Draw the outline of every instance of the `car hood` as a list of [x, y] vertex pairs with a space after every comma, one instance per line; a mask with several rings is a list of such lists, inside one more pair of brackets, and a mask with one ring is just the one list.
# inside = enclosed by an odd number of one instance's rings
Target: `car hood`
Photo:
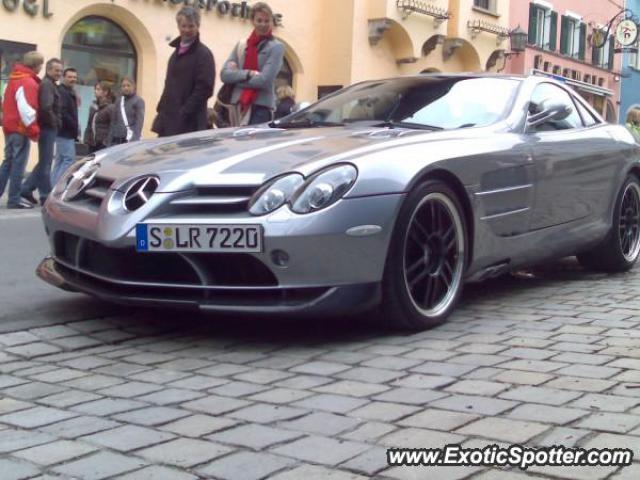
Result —
[[160, 191], [175, 191], [185, 187], [184, 178], [188, 172], [191, 185], [222, 184], [258, 184], [286, 172], [297, 171], [306, 175], [328, 164], [345, 161], [386, 148], [390, 142], [416, 135], [433, 135], [437, 133], [420, 130], [343, 127], [339, 128], [280, 129], [252, 128], [212, 130], [122, 145], [103, 151], [99, 156], [101, 166], [99, 176], [121, 181], [148, 174], [158, 175], [161, 179]]

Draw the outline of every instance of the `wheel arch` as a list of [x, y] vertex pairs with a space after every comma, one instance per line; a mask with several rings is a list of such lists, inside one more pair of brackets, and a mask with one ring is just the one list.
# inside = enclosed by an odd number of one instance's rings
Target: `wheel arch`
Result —
[[423, 173], [413, 179], [408, 190], [412, 189], [416, 186], [428, 180], [440, 180], [449, 186], [455, 193], [463, 209], [463, 216], [467, 230], [468, 253], [467, 256], [467, 268], [473, 260], [475, 227], [472, 204], [464, 186], [460, 179], [456, 175], [445, 169], [438, 168]]
[[628, 174], [629, 175], [635, 175], [639, 180], [640, 178], [640, 164], [635, 164], [629, 169]]

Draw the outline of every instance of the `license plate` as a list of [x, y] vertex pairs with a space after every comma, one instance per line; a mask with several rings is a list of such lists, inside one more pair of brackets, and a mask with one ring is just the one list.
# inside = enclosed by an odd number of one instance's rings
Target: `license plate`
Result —
[[136, 251], [141, 252], [240, 252], [257, 253], [262, 252], [263, 240], [262, 226], [258, 225], [177, 225], [155, 224], [137, 224], [136, 229]]

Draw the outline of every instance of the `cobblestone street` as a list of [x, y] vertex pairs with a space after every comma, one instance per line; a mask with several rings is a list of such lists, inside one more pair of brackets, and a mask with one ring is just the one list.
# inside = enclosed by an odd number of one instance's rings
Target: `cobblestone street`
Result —
[[640, 479], [640, 463], [619, 470], [613, 467], [544, 467], [521, 471], [462, 467], [387, 467], [386, 447], [443, 447], [447, 444], [470, 446], [519, 444], [633, 448], [637, 463], [640, 451], [640, 272], [612, 277], [585, 272], [570, 260], [533, 272], [469, 286], [459, 309], [449, 322], [430, 331], [409, 335], [375, 330], [366, 320], [286, 321], [205, 318], [177, 312], [119, 310], [102, 318], [58, 324], [0, 334], [0, 372], [0, 469], [2, 480], [35, 478], [152, 480], [223, 479], [419, 479], [515, 479], [527, 476], [580, 479]]

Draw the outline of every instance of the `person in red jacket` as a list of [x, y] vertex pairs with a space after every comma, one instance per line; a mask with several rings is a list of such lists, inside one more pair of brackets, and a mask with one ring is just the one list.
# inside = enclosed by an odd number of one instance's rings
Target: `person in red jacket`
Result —
[[33, 208], [31, 204], [20, 197], [20, 191], [22, 180], [29, 155], [30, 141], [37, 141], [40, 133], [37, 121], [39, 80], [38, 75], [44, 62], [44, 58], [40, 53], [33, 51], [25, 54], [22, 63], [16, 63], [10, 75], [8, 84], [4, 93], [3, 108], [3, 122], [2, 126], [5, 139], [5, 158], [0, 168], [0, 197], [9, 181], [9, 191], [7, 207], [16, 209]]

